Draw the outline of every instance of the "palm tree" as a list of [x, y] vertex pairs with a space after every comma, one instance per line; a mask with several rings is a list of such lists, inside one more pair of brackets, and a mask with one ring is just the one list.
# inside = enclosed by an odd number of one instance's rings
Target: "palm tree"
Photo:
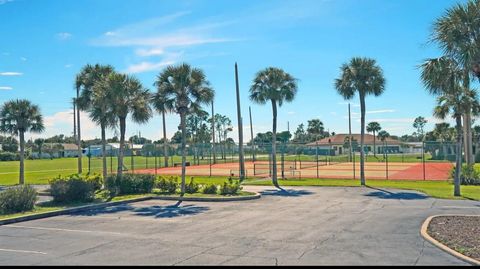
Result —
[[292, 102], [298, 90], [297, 81], [295, 78], [281, 69], [273, 67], [269, 67], [258, 72], [254, 79], [250, 89], [250, 99], [254, 102], [260, 104], [265, 104], [271, 101], [273, 117], [272, 140], [272, 183], [278, 188], [280, 188], [277, 177], [276, 148], [277, 117], [277, 104], [281, 107], [284, 102]]
[[387, 149], [386, 144], [385, 142], [388, 137], [390, 137], [390, 135], [387, 131], [383, 130], [378, 133], [378, 138], [382, 141], [384, 145], [383, 154], [384, 155], [383, 158], [386, 159], [386, 156], [388, 148]]
[[210, 86], [203, 71], [197, 68], [193, 68], [189, 65], [184, 63], [176, 66], [169, 66], [157, 76], [156, 82], [158, 94], [164, 97], [164, 103], [173, 109], [174, 112], [180, 115], [180, 125], [182, 137], [182, 142], [181, 146], [182, 154], [182, 171], [181, 194], [183, 196], [185, 192], [186, 152], [186, 117], [191, 114], [201, 110], [201, 105], [208, 105], [213, 101], [214, 95], [214, 90]]
[[382, 129], [379, 123], [377, 122], [370, 122], [366, 127], [367, 132], [371, 132], [373, 133], [374, 145], [374, 155], [376, 158], [376, 138], [375, 134], [381, 130]]
[[6, 133], [19, 136], [20, 144], [20, 167], [19, 184], [25, 184], [24, 171], [25, 136], [25, 132], [41, 133], [44, 129], [43, 119], [38, 106], [33, 104], [27, 100], [21, 100], [17, 99], [4, 103], [0, 109], [0, 132]]
[[335, 80], [335, 87], [339, 94], [347, 100], [352, 99], [357, 92], [360, 98], [361, 114], [361, 130], [360, 153], [360, 162], [361, 184], [365, 187], [364, 154], [364, 144], [365, 122], [365, 97], [368, 95], [380, 96], [385, 90], [385, 80], [382, 69], [377, 65], [375, 59], [363, 58], [352, 58], [350, 63], [342, 65], [340, 78]]
[[[168, 168], [168, 146], [167, 142], [168, 142], [166, 134], [166, 125], [165, 114], [172, 111], [173, 109], [172, 104], [166, 102], [165, 97], [160, 91], [157, 91], [157, 93], [153, 95], [152, 100], [153, 107], [162, 115], [163, 127], [163, 136], [164, 158], [164, 166]], [[159, 87], [159, 82], [157, 81], [153, 84], [158, 87]]]
[[39, 159], [41, 159], [42, 152], [42, 148], [45, 142], [45, 139], [41, 138], [39, 138], [34, 140], [34, 143], [37, 147], [39, 154]]
[[[425, 86], [429, 93], [437, 97], [437, 105], [434, 110], [434, 116], [440, 119], [444, 119], [451, 114], [456, 121], [457, 136], [456, 165], [454, 183], [454, 196], [460, 196], [460, 177], [462, 162], [462, 139], [463, 135], [462, 124], [462, 116], [468, 111], [477, 113], [478, 109], [478, 99], [475, 92], [463, 86], [464, 71], [459, 66], [455, 59], [447, 56], [444, 56], [439, 58], [426, 60], [421, 66], [422, 70], [421, 78]], [[472, 103], [475, 106], [471, 107]]]
[[[102, 165], [103, 177], [106, 178], [107, 176], [107, 162], [106, 143], [107, 145], [106, 136], [106, 129], [116, 127], [116, 118], [114, 113], [109, 105], [109, 100], [111, 88], [110, 89], [106, 78], [103, 79], [96, 82], [92, 88], [92, 91], [88, 93], [88, 96], [81, 96], [81, 98], [86, 98], [90, 99], [88, 109], [89, 116], [92, 121], [100, 125], [101, 130], [102, 152]], [[85, 94], [87, 92], [82, 92]]]
[[[480, 20], [478, 20], [480, 13], [480, 1], [476, 0], [470, 0], [464, 4], [458, 4], [447, 10], [445, 14], [435, 21], [432, 40], [438, 43], [443, 50], [446, 56], [453, 58], [457, 62], [460, 78], [463, 88], [471, 90], [470, 83], [473, 78], [472, 73], [476, 75], [479, 69], [480, 50], [477, 48], [480, 41]], [[478, 104], [465, 103], [463, 119], [465, 138], [465, 158], [468, 165], [474, 163], [472, 141], [472, 130], [471, 126], [472, 122], [471, 118], [472, 114], [472, 108]]]
[[109, 110], [117, 119], [120, 131], [120, 146], [118, 158], [118, 163], [117, 174], [121, 176], [123, 173], [123, 161], [125, 149], [126, 117], [130, 115], [133, 122], [140, 123], [146, 123], [152, 115], [152, 110], [150, 106], [151, 99], [151, 95], [147, 89], [144, 89], [139, 80], [134, 77], [113, 72], [106, 79], [104, 87], [108, 89], [107, 99], [108, 101]]
[[78, 174], [82, 173], [82, 157], [81, 138], [80, 111], [82, 110], [86, 111], [91, 103], [90, 97], [94, 86], [97, 81], [101, 81], [113, 71], [113, 67], [109, 65], [102, 65], [96, 64], [94, 65], [86, 64], [76, 76], [75, 83], [77, 105], [76, 108], [77, 134], [78, 156]]

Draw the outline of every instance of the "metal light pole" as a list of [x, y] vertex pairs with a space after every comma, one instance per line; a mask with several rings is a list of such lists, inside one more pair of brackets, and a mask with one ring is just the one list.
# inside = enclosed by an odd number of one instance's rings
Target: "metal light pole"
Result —
[[252, 119], [251, 108], [249, 105], [249, 110], [250, 126], [251, 140], [253, 155], [253, 162], [255, 162], [255, 157], [256, 159], [255, 152], [255, 144], [253, 134], [253, 128]]
[[238, 67], [236, 62], [235, 64], [235, 73], [236, 87], [237, 109], [238, 124], [239, 142], [239, 165], [240, 181], [243, 181], [245, 178], [245, 167], [244, 161], [243, 140], [243, 127], [241, 114], [240, 103], [239, 83], [238, 78]]

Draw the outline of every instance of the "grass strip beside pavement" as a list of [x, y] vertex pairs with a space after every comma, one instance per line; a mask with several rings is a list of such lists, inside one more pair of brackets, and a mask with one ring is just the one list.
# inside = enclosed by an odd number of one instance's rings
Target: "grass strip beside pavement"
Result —
[[[366, 182], [369, 187], [384, 188], [389, 188], [411, 190], [422, 192], [431, 197], [445, 199], [461, 199], [480, 200], [480, 186], [461, 186], [461, 190], [462, 196], [459, 198], [453, 196], [453, 189], [454, 187], [452, 183], [443, 181], [421, 181], [401, 180], [403, 181], [395, 180], [367, 180]], [[280, 186], [312, 186], [335, 187], [361, 187], [359, 180], [324, 179], [297, 179], [291, 180], [279, 180]], [[266, 179], [264, 180], [257, 180], [247, 181], [244, 185], [269, 186], [273, 186], [270, 179]]]

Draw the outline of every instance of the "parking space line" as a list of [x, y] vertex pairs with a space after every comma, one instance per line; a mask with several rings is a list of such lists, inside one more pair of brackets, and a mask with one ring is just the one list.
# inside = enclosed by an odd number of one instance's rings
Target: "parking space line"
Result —
[[9, 252], [27, 253], [33, 254], [37, 254], [46, 255], [47, 253], [35, 251], [22, 250], [6, 249], [1, 249], [0, 247], [0, 251]]
[[38, 227], [29, 226], [11, 225], [5, 225], [2, 227], [18, 228], [29, 229], [40, 230], [55, 231], [66, 232], [85, 233], [101, 233], [105, 234], [122, 235], [127, 235], [123, 233], [112, 232], [96, 231], [80, 230], [66, 229], [58, 228]]

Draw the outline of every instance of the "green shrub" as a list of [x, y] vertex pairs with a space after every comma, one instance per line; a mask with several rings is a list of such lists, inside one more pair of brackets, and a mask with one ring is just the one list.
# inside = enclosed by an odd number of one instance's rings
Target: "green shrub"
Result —
[[213, 184], [208, 184], [206, 185], [205, 185], [202, 191], [203, 194], [217, 194], [217, 185]]
[[94, 174], [88, 175], [85, 178], [86, 181], [91, 182], [93, 186], [95, 191], [98, 191], [102, 189], [103, 187], [103, 179], [102, 175], [96, 173], [92, 173]]
[[155, 181], [155, 176], [147, 174], [123, 174], [122, 176], [118, 175], [111, 175], [106, 178], [105, 183], [105, 187], [110, 191], [112, 195], [135, 194], [139, 194], [150, 193], [154, 187]]
[[174, 194], [176, 192], [178, 185], [178, 177], [174, 177], [172, 176], [168, 178], [166, 178], [162, 176], [160, 176], [156, 181], [155, 186], [162, 192], [170, 194]]
[[9, 214], [23, 212], [32, 210], [37, 200], [37, 193], [35, 189], [29, 185], [23, 185], [19, 186], [13, 187], [0, 192], [0, 214]]
[[190, 194], [197, 193], [199, 191], [200, 187], [196, 182], [195, 184], [193, 177], [192, 177], [188, 185], [187, 183], [185, 187], [185, 192]]
[[227, 181], [226, 180], [220, 190], [221, 195], [235, 195], [239, 193], [242, 189], [242, 187], [239, 180], [233, 180], [230, 176]]
[[[460, 178], [461, 185], [475, 185], [479, 186], [480, 184], [480, 172], [476, 170], [473, 164], [471, 165], [462, 165], [462, 168]], [[455, 175], [455, 167], [453, 167], [450, 172], [450, 179], [454, 179]]]
[[0, 152], [0, 161], [18, 161], [19, 159], [19, 155], [11, 152]]
[[54, 202], [68, 203], [69, 202], [89, 202], [94, 200], [94, 196], [95, 190], [94, 183], [90, 181], [78, 174], [68, 176], [64, 177], [60, 176], [51, 180], [50, 181], [50, 192], [53, 197]]

